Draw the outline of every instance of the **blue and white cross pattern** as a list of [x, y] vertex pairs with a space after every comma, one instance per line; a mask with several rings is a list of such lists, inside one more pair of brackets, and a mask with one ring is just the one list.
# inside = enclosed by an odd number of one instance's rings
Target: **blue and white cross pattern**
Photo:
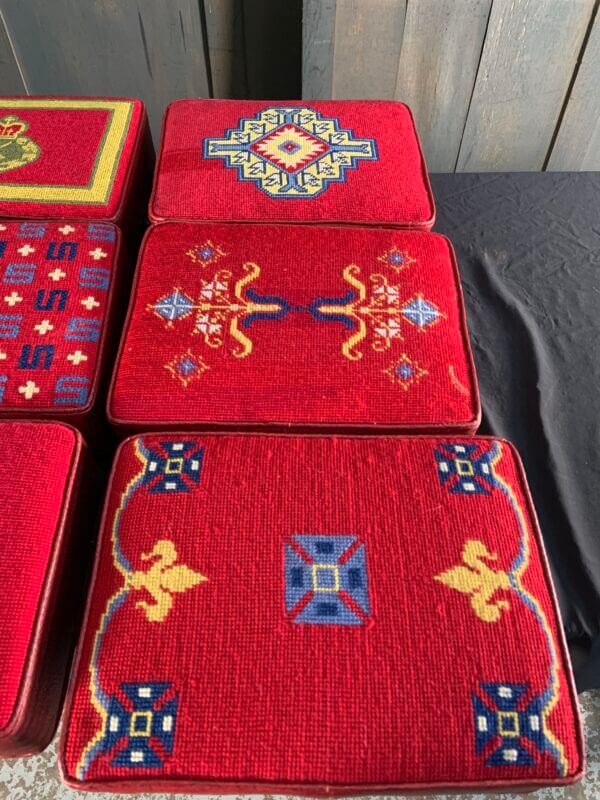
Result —
[[418, 294], [410, 300], [401, 308], [400, 312], [406, 321], [414, 325], [420, 330], [424, 330], [439, 320], [443, 315], [432, 303], [424, 299], [423, 296]]
[[322, 535], [300, 534], [289, 537], [285, 544], [285, 595], [286, 611], [290, 619], [295, 623], [362, 626], [370, 621], [370, 606], [365, 545], [354, 535]]
[[167, 493], [188, 492], [195, 486], [199, 484], [202, 468], [204, 453], [204, 446], [195, 441], [179, 441], [175, 442], [161, 442], [158, 449], [144, 448], [143, 453], [146, 463], [142, 484], [148, 486], [149, 493]]
[[465, 444], [444, 444], [435, 450], [435, 454], [440, 482], [453, 494], [490, 494], [491, 488], [496, 486], [493, 468], [493, 450], [480, 450], [485, 445]]
[[178, 699], [170, 683], [149, 682], [140, 684], [134, 683], [123, 683], [120, 687], [123, 696], [122, 700], [115, 696], [108, 697], [106, 721], [102, 739], [99, 744], [99, 752], [106, 753], [121, 745], [111, 761], [111, 766], [126, 767], [160, 768], [173, 751]]
[[490, 683], [482, 683], [479, 688], [484, 699], [476, 694], [472, 696], [475, 730], [476, 752], [486, 756], [486, 766], [528, 766], [536, 763], [536, 755], [552, 748], [551, 742], [545, 736], [543, 714], [544, 705], [542, 696], [533, 696], [525, 705], [522, 701], [529, 690], [528, 684]]
[[176, 320], [183, 318], [190, 314], [195, 307], [194, 301], [190, 297], [176, 288], [173, 292], [160, 298], [156, 303], [150, 305], [148, 309], [154, 312], [158, 316], [163, 319], [169, 324]]

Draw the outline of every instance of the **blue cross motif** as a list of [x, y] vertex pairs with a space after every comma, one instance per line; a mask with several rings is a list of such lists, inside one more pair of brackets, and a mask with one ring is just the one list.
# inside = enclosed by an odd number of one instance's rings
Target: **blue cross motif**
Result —
[[199, 251], [198, 255], [201, 260], [207, 260], [211, 259], [215, 255], [215, 251], [210, 246], [205, 246]]
[[440, 313], [436, 307], [421, 296], [419, 294], [402, 307], [401, 312], [405, 319], [416, 326], [421, 330], [436, 322], [440, 316]]
[[190, 356], [185, 356], [179, 363], [177, 366], [178, 371], [183, 375], [187, 377], [195, 372], [198, 368], [198, 364], [194, 362]]
[[182, 441], [161, 442], [157, 449], [147, 448], [144, 452], [146, 463], [142, 484], [149, 487], [149, 493], [168, 493], [189, 492], [193, 487], [199, 484], [202, 468], [204, 452], [204, 446], [193, 440]]
[[396, 376], [404, 381], [408, 381], [414, 374], [414, 368], [404, 361], [395, 367], [395, 372]]
[[523, 701], [530, 688], [527, 684], [495, 683], [484, 683], [480, 685], [481, 696], [473, 694], [472, 698], [474, 718], [476, 753], [485, 755], [487, 766], [529, 766], [536, 763], [536, 751], [542, 753], [552, 747], [544, 731], [543, 709], [544, 708], [543, 696], [533, 696], [525, 705]]
[[161, 298], [151, 307], [157, 315], [169, 322], [179, 319], [189, 314], [194, 309], [194, 302], [190, 297], [176, 289], [172, 293]]
[[285, 546], [285, 599], [287, 615], [295, 623], [360, 626], [368, 623], [370, 616], [370, 608], [365, 546], [355, 535], [322, 535], [300, 534], [289, 537]]
[[434, 451], [441, 485], [446, 487], [451, 494], [490, 494], [492, 489], [497, 485], [493, 469], [492, 450], [481, 451], [481, 445], [469, 444], [444, 444]]
[[106, 721], [102, 739], [99, 744], [98, 752], [107, 753], [121, 745], [111, 760], [111, 766], [128, 767], [159, 768], [163, 766], [166, 757], [173, 754], [175, 728], [178, 705], [178, 698], [169, 683], [149, 682], [143, 684], [133, 683], [123, 683], [120, 687], [122, 698], [112, 695], [108, 698]]

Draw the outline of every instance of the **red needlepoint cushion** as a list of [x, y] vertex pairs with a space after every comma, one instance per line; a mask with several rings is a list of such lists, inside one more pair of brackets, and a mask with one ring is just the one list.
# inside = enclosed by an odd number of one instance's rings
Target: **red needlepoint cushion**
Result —
[[435, 210], [427, 172], [410, 109], [401, 103], [374, 101], [282, 102], [215, 100], [180, 100], [170, 105], [166, 113], [150, 211], [152, 221], [170, 219], [230, 221], [348, 223], [427, 229], [433, 224]]
[[68, 417], [75, 423], [92, 408], [97, 394], [107, 337], [107, 319], [112, 300], [114, 279], [120, 257], [120, 234], [112, 223], [88, 222], [26, 222], [0, 221], [0, 417], [10, 415]]
[[73, 428], [57, 423], [20, 421], [0, 423], [0, 585], [2, 589], [0, 604], [0, 754], [6, 756], [22, 755], [42, 750], [51, 739], [57, 724], [67, 668], [72, 645], [64, 594], [73, 580], [66, 568], [73, 527], [74, 497], [80, 484], [83, 444], [81, 437]]
[[141, 430], [154, 427], [211, 425], [235, 428], [254, 426], [317, 426], [472, 431], [479, 422], [479, 403], [454, 255], [448, 240], [435, 234], [365, 228], [174, 223], [164, 223], [151, 229], [142, 248], [128, 321], [113, 381], [108, 413], [113, 422]]
[[62, 771], [68, 783], [82, 790], [256, 792], [327, 795], [505, 787], [511, 789], [568, 783], [580, 778], [583, 758], [576, 697], [543, 547], [518, 457], [508, 443], [488, 438], [320, 437], [157, 433], [127, 440], [118, 453], [106, 502], [92, 588], [63, 730]]
[[67, 219], [102, 219], [119, 221], [127, 209], [142, 154], [143, 139], [147, 134], [147, 123], [143, 105], [139, 100], [115, 98], [0, 97], [0, 217]]

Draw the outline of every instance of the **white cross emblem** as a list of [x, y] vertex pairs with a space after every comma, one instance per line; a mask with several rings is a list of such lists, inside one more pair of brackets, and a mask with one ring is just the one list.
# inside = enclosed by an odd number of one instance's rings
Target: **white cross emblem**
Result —
[[24, 395], [27, 400], [32, 399], [35, 395], [41, 391], [33, 381], [27, 381], [25, 385], [18, 387], [18, 392]]
[[35, 252], [35, 248], [31, 246], [28, 243], [17, 250], [17, 252], [23, 256], [27, 256]]
[[89, 252], [89, 254], [93, 259], [97, 261], [101, 259], [106, 257], [108, 255], [100, 248], [98, 247], [93, 250]]
[[56, 268], [55, 270], [49, 273], [48, 272], [48, 277], [55, 281], [55, 282], [60, 280], [65, 277], [66, 277], [66, 273], [59, 268]]
[[44, 335], [48, 332], [54, 329], [54, 327], [49, 320], [44, 320], [33, 328], [41, 334], [39, 335]]
[[100, 304], [94, 297], [90, 296], [85, 299], [81, 300], [81, 304], [89, 311], [90, 311], [94, 308], [99, 306]]
[[11, 294], [4, 297], [5, 302], [11, 307], [22, 301], [23, 299], [17, 292], [13, 291]]
[[67, 360], [73, 363], [73, 365], [78, 366], [80, 363], [88, 360], [87, 356], [79, 350], [74, 352], [74, 353], [67, 355]]

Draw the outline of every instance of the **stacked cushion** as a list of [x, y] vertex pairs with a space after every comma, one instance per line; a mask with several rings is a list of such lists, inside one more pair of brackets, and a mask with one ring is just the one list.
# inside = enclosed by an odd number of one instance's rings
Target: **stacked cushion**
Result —
[[147, 159], [149, 138], [146, 116], [142, 103], [138, 100], [118, 98], [1, 97], [0, 102], [0, 217], [20, 218], [108, 220], [125, 224], [139, 221], [145, 216], [138, 193], [152, 161]]
[[299, 103], [294, 104], [223, 100], [181, 100], [170, 105], [166, 113], [150, 210], [152, 221], [171, 219], [233, 221], [335, 223], [377, 225], [424, 229], [432, 227], [435, 211], [427, 173], [410, 110], [401, 103], [358, 101]]
[[110, 315], [117, 276], [122, 258], [119, 232], [113, 224], [99, 222], [27, 222], [5, 221], [0, 224], [0, 416], [48, 416], [66, 418], [80, 427], [93, 408], [102, 378], [102, 368], [111, 335]]
[[0, 422], [0, 477], [1, 495], [0, 584], [3, 588], [0, 606], [0, 754], [11, 756], [37, 752], [49, 743], [57, 723], [77, 615], [76, 610], [81, 602], [78, 592], [84, 572], [80, 559], [83, 534], [76, 526], [82, 496], [83, 443], [79, 433], [57, 422]]
[[139, 791], [278, 792], [289, 794], [329, 795], [446, 790], [521, 789], [568, 783], [580, 777], [583, 757], [575, 693], [543, 548], [519, 459], [509, 443], [489, 438], [288, 437], [190, 434], [146, 434], [124, 442], [117, 456], [106, 503], [91, 594], [63, 732], [61, 765], [66, 782], [80, 789]]
[[345, 229], [331, 227], [164, 223], [151, 227], [141, 250], [129, 314], [109, 398], [109, 417], [115, 424], [137, 430], [169, 426], [216, 426], [233, 429], [255, 427], [344, 428], [474, 432], [479, 421], [479, 400], [465, 322], [459, 278], [451, 245], [444, 237], [426, 233], [362, 228]]

